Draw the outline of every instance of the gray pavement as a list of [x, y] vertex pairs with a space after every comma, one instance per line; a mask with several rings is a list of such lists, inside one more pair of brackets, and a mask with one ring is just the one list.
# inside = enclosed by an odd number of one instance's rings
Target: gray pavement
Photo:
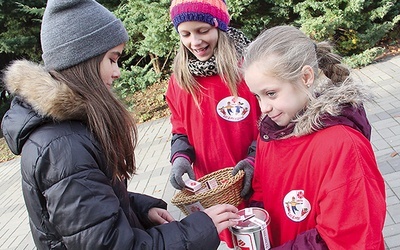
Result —
[[[385, 226], [383, 231], [385, 239], [386, 249], [395, 250], [400, 250], [400, 55], [381, 62], [370, 65], [356, 71], [357, 75], [370, 87], [378, 97], [371, 103], [366, 104], [367, 114], [373, 129], [371, 140], [380, 170], [384, 177], [386, 185], [387, 207]], [[128, 189], [131, 191], [140, 192], [164, 199], [169, 204], [168, 209], [177, 220], [185, 217], [178, 208], [172, 205], [170, 201], [176, 191], [169, 183], [168, 179], [170, 170], [169, 156], [170, 150], [170, 131], [171, 127], [168, 116], [157, 120], [144, 123], [138, 125], [139, 133], [139, 141], [136, 153], [138, 169], [137, 174], [129, 182]], [[20, 159], [19, 157], [11, 161], [0, 164], [0, 250], [11, 249], [35, 249], [29, 228], [27, 214], [21, 191], [21, 178], [19, 165]], [[226, 249], [222, 244], [219, 249]]]

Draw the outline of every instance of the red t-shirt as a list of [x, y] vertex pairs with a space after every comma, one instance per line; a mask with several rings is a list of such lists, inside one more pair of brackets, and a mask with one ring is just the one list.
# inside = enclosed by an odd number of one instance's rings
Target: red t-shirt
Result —
[[271, 218], [269, 229], [271, 244], [275, 247], [294, 239], [299, 233], [316, 228], [330, 249], [384, 249], [384, 243], [382, 233], [386, 213], [385, 194], [385, 188], [383, 178], [377, 166], [375, 157], [370, 143], [362, 134], [347, 126], [337, 125], [305, 136], [267, 142], [258, 139], [255, 169], [253, 183], [254, 194], [251, 200], [262, 201]]

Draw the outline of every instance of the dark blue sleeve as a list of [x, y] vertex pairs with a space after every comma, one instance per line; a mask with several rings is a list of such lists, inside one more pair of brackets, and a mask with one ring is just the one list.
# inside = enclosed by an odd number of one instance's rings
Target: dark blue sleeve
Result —
[[128, 192], [129, 196], [130, 202], [131, 207], [135, 213], [136, 214], [138, 215], [138, 218], [142, 224], [146, 228], [148, 228], [155, 225], [148, 219], [148, 212], [151, 208], [155, 207], [165, 209], [166, 211], [167, 207], [167, 203], [160, 199], [158, 199], [154, 197], [143, 194], [138, 193]]

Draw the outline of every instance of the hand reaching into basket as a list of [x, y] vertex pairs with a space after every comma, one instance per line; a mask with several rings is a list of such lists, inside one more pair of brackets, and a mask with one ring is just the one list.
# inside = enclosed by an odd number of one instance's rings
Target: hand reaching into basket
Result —
[[244, 176], [243, 183], [243, 188], [240, 194], [241, 197], [246, 199], [250, 198], [251, 194], [252, 194], [252, 190], [251, 186], [253, 177], [254, 169], [252, 160], [248, 158], [245, 159], [240, 161], [239, 161], [232, 171], [232, 175], [236, 175], [240, 170], [243, 170], [245, 174]]
[[184, 157], [178, 157], [173, 161], [170, 179], [170, 181], [173, 187], [177, 189], [182, 190], [185, 186], [185, 184], [182, 177], [186, 172], [191, 180], [196, 180], [195, 175], [190, 162]]
[[223, 230], [229, 227], [237, 225], [238, 221], [237, 220], [241, 217], [237, 214], [238, 210], [235, 206], [228, 204], [218, 204], [205, 209], [203, 212], [207, 214], [212, 220], [219, 234], [222, 230]]

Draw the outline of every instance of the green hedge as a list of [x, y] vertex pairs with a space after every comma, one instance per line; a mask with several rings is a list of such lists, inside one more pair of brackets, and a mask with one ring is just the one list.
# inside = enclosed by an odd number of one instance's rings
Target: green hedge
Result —
[[[227, 4], [232, 18], [231, 26], [241, 29], [250, 39], [254, 39], [263, 29], [277, 25], [286, 24], [301, 28], [304, 32], [317, 41], [327, 40], [335, 45], [336, 52], [343, 56], [348, 64], [353, 67], [359, 67], [371, 63], [384, 49], [377, 47], [379, 41], [383, 39], [397, 38], [399, 35], [400, 1], [389, 1], [385, 0], [377, 1], [347, 0], [316, 1], [312, 0], [299, 1], [283, 0], [274, 1], [268, 0], [228, 0]], [[131, 68], [125, 71], [117, 85], [121, 95], [127, 95], [125, 88], [133, 91], [144, 88], [157, 81], [167, 78], [170, 74], [170, 68], [179, 40], [176, 32], [169, 19], [169, 8], [170, 0], [153, 1], [149, 0], [127, 0], [116, 9], [116, 14], [124, 21], [131, 38], [126, 53], [131, 56], [123, 63], [125, 69]]]

